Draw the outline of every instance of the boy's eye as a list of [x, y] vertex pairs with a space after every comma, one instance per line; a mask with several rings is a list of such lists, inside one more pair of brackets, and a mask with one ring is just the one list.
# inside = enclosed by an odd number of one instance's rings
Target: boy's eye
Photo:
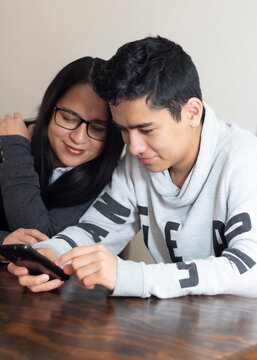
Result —
[[152, 132], [154, 130], [152, 129], [141, 129], [141, 133], [146, 135]]

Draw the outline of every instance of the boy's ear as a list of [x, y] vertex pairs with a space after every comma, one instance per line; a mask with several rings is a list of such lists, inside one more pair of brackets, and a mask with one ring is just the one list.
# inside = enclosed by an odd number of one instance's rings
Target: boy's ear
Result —
[[188, 100], [186, 108], [187, 108], [188, 115], [190, 123], [190, 124], [192, 127], [196, 127], [200, 125], [203, 111], [203, 105], [200, 99], [193, 97]]

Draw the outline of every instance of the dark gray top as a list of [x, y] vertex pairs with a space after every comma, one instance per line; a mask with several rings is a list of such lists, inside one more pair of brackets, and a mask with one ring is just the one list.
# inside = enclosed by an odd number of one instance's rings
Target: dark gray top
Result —
[[50, 237], [59, 232], [65, 228], [78, 222], [79, 218], [85, 213], [90, 204], [89, 202], [81, 205], [65, 208], [58, 208], [47, 210], [40, 193], [39, 177], [34, 168], [34, 158], [31, 154], [31, 149], [29, 141], [24, 137], [17, 135], [9, 135], [7, 136], [0, 136], [0, 187], [1, 191], [0, 196], [0, 245], [9, 233], [20, 228], [33, 228], [37, 229]]

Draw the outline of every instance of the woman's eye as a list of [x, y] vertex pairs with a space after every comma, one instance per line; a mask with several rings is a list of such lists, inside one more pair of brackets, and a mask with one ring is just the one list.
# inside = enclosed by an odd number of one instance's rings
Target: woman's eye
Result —
[[75, 118], [67, 117], [63, 117], [64, 121], [68, 123], [73, 123], [77, 122], [77, 119]]
[[106, 130], [106, 126], [101, 124], [94, 123], [90, 123], [90, 127], [93, 131], [100, 132], [105, 132]]

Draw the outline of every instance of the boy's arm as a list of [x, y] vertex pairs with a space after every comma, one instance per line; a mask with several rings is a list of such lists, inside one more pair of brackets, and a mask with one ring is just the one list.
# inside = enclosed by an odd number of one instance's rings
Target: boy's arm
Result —
[[140, 223], [134, 195], [132, 193], [134, 188], [127, 185], [127, 181], [119, 167], [114, 173], [112, 182], [105, 188], [98, 198], [85, 213], [77, 224], [69, 227], [65, 229], [47, 241], [41, 244], [37, 244], [34, 248], [45, 247], [49, 247], [54, 250], [58, 257], [75, 247], [102, 244], [106, 246], [112, 253], [117, 255], [124, 249], [127, 244], [140, 229]]
[[[257, 194], [257, 164], [253, 162], [255, 154], [251, 160], [236, 165], [230, 173], [226, 192], [221, 192], [224, 196], [224, 205], [227, 209], [227, 216], [224, 222], [225, 229], [224, 234], [227, 244], [220, 257], [211, 256], [206, 259], [193, 259], [189, 261], [176, 263], [148, 265], [131, 261], [125, 261], [118, 258], [117, 277], [113, 296], [132, 296], [147, 297], [154, 295], [160, 298], [167, 298], [193, 294], [200, 295], [230, 294], [246, 296], [257, 296], [257, 208], [256, 204]], [[113, 188], [104, 192], [82, 219], [78, 226], [69, 228], [56, 236], [54, 240], [50, 240], [57, 254], [60, 255], [68, 251], [73, 247], [100, 243], [104, 245], [114, 254], [118, 254], [126, 244], [133, 237], [133, 231], [139, 228], [136, 216], [136, 204], [133, 204], [134, 193], [124, 201], [124, 192], [115, 193], [116, 183]], [[205, 241], [212, 241], [208, 233]], [[125, 190], [124, 185], [118, 188]]]

